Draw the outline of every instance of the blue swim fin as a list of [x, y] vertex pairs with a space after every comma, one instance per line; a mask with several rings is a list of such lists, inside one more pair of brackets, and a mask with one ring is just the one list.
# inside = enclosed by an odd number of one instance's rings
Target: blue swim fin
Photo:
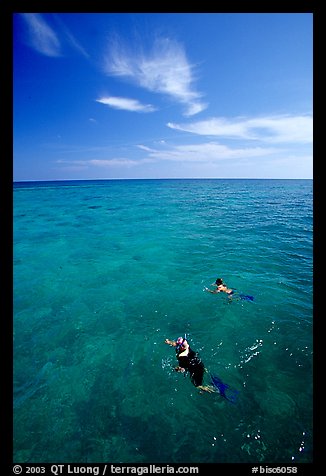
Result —
[[250, 295], [240, 294], [239, 297], [240, 295], [240, 299], [248, 301], [253, 301], [254, 299], [254, 297]]
[[239, 392], [235, 389], [233, 389], [227, 384], [223, 383], [221, 379], [217, 376], [213, 376], [211, 373], [211, 382], [213, 386], [221, 396], [225, 397], [224, 398], [232, 403], [236, 403], [237, 396]]

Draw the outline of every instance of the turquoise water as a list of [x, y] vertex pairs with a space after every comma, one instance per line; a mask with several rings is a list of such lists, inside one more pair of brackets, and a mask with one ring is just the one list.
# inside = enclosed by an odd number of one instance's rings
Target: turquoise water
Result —
[[[16, 183], [14, 187], [14, 462], [22, 462], [225, 463], [259, 462], [289, 463], [312, 462], [312, 433], [312, 180], [121, 180], [107, 181]], [[239, 391], [237, 403], [233, 405], [217, 394], [200, 393], [188, 378], [171, 370], [176, 363], [174, 349], [164, 344], [165, 337], [174, 339], [186, 332], [192, 348], [198, 351], [208, 370]], [[222, 294], [212, 295], [202, 290], [220, 276], [229, 286], [255, 297], [253, 302], [231, 300]]]

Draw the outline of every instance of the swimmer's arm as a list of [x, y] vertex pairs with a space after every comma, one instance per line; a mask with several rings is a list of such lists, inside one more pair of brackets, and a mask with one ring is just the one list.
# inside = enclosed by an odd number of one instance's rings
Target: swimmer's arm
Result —
[[185, 368], [178, 366], [176, 368], [175, 366], [175, 371], [179, 372], [183, 372], [181, 373], [185, 372]]
[[176, 345], [177, 345], [175, 341], [172, 341], [168, 339], [165, 339], [165, 343], [171, 346], [176, 347]]
[[222, 291], [216, 284], [215, 281], [213, 284], [212, 282], [210, 286], [215, 286], [215, 289], [213, 290], [208, 289], [210, 288], [205, 287], [204, 290], [212, 293], [218, 293]]

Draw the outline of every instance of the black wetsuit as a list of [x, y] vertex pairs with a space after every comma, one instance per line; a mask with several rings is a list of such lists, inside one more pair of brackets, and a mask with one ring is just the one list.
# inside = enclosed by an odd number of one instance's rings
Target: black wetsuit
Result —
[[179, 364], [179, 366], [183, 368], [190, 373], [190, 377], [193, 384], [197, 387], [201, 385], [203, 381], [205, 370], [204, 364], [198, 356], [197, 352], [193, 351], [189, 346], [189, 352], [187, 356], [179, 356], [177, 351], [177, 357]]

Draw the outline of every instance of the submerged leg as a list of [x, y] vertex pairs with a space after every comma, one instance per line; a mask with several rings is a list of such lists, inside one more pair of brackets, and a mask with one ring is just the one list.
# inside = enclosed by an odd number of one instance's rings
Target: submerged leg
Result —
[[206, 386], [199, 385], [201, 386], [197, 386], [197, 388], [203, 391], [205, 391], [209, 393], [213, 393], [216, 392], [216, 391], [213, 386], [204, 385]]

